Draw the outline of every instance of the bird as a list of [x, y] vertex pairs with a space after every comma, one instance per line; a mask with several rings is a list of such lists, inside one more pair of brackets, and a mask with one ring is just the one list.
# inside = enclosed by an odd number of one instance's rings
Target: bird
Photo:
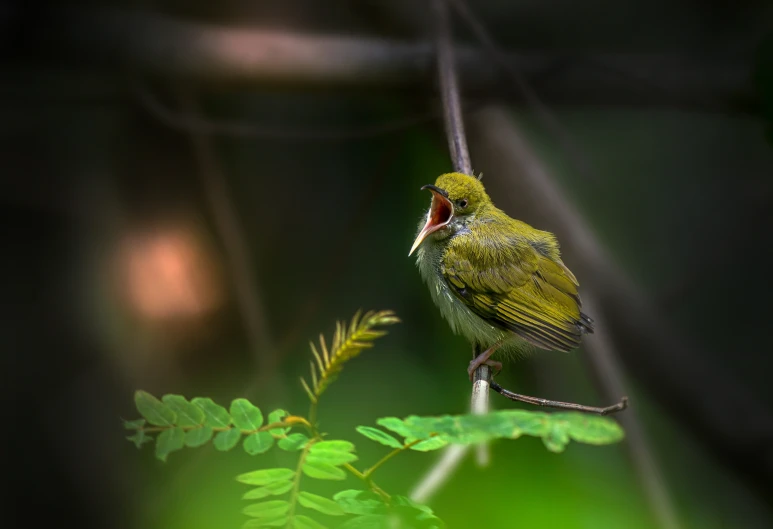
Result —
[[524, 222], [512, 218], [495, 206], [478, 177], [454, 172], [440, 175], [433, 184], [421, 186], [432, 193], [430, 208], [419, 223], [417, 235], [408, 255], [416, 254], [416, 264], [434, 302], [454, 333], [463, 335], [479, 353], [469, 364], [468, 371], [471, 381], [474, 371], [481, 365], [490, 365], [498, 374], [503, 364], [490, 358], [497, 351], [497, 358], [528, 353], [536, 349], [568, 352], [579, 346], [584, 335], [594, 333], [594, 321], [583, 312], [578, 280], [562, 260], [558, 241], [553, 233], [536, 229]]

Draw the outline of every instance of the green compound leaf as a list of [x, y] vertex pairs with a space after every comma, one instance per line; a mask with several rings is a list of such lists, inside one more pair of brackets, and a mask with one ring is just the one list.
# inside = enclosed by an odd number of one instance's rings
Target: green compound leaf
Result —
[[228, 451], [234, 448], [238, 443], [241, 437], [241, 431], [235, 428], [219, 432], [218, 432], [214, 439], [213, 443], [215, 448], [220, 451]]
[[354, 445], [347, 441], [342, 441], [334, 440], [332, 441], [324, 441], [316, 443], [310, 448], [307, 458], [307, 462], [327, 464], [337, 466], [357, 460], [357, 456], [351, 452], [354, 450]]
[[419, 450], [427, 450], [439, 447], [436, 443], [444, 442], [459, 444], [470, 444], [501, 438], [515, 439], [524, 434], [542, 438], [546, 446], [552, 451], [562, 451], [570, 440], [597, 445], [610, 444], [621, 440], [624, 436], [623, 429], [611, 418], [574, 412], [558, 413], [549, 413], [524, 410], [500, 410], [484, 415], [467, 415], [427, 417], [410, 416], [404, 419], [391, 417], [379, 419], [378, 424], [411, 440], [433, 438], [425, 444], [421, 443], [412, 448]]
[[376, 494], [370, 491], [356, 490], [344, 490], [334, 495], [333, 499], [346, 513], [363, 515], [374, 514], [383, 514], [387, 512], [387, 507], [381, 498]]
[[312, 478], [327, 480], [344, 480], [347, 474], [340, 468], [328, 463], [317, 461], [311, 461], [307, 459], [302, 468], [304, 474]]
[[376, 428], [365, 426], [358, 426], [355, 430], [366, 437], [383, 445], [398, 449], [403, 447], [402, 443], [392, 436]]
[[[410, 450], [425, 452], [430, 451], [436, 450], [447, 446], [448, 442], [443, 438], [439, 436], [436, 436], [422, 441], [410, 447]], [[410, 444], [418, 440], [411, 438], [406, 438], [406, 444]]]
[[397, 506], [401, 506], [408, 507], [415, 510], [429, 514], [434, 514], [431, 508], [425, 505], [420, 504], [407, 497], [403, 496], [396, 496], [398, 495], [392, 497], [392, 505]]
[[624, 438], [624, 432], [617, 422], [610, 419], [602, 420], [597, 420], [605, 418], [586, 414], [570, 413], [558, 413], [553, 415], [553, 420], [559, 420], [567, 422], [567, 434], [575, 441], [590, 444], [599, 444], [601, 445], [619, 441]]
[[293, 525], [294, 529], [326, 529], [326, 526], [319, 523], [307, 516], [303, 515], [296, 515], [293, 520]]
[[356, 455], [348, 452], [326, 451], [320, 451], [316, 452], [312, 452], [308, 454], [306, 459], [308, 462], [321, 463], [337, 466], [352, 462], [358, 459]]
[[285, 500], [271, 500], [263, 502], [255, 503], [247, 506], [241, 511], [246, 515], [255, 518], [272, 519], [287, 514], [290, 508], [290, 503]]
[[[267, 422], [270, 424], [280, 422], [286, 417], [290, 415], [289, 412], [282, 409], [278, 409], [271, 412], [268, 416]], [[289, 427], [283, 427], [270, 430], [271, 434], [276, 438], [281, 438], [289, 432], [291, 428]]]
[[131, 436], [127, 437], [127, 440], [132, 441], [138, 449], [142, 447], [142, 445], [153, 440], [152, 437], [146, 435], [143, 430], [137, 430], [135, 434]]
[[403, 437], [409, 437], [413, 436], [412, 431], [408, 428], [403, 420], [395, 417], [387, 417], [376, 420], [377, 424], [394, 432]]
[[197, 426], [203, 424], [205, 420], [205, 416], [202, 410], [186, 400], [183, 396], [179, 395], [170, 394], [162, 396], [162, 402], [168, 406], [177, 416], [177, 426], [190, 427]]
[[546, 435], [542, 437], [544, 444], [549, 451], [557, 453], [562, 452], [568, 444], [570, 440], [568, 433], [568, 423], [564, 422], [553, 422], [550, 430]]
[[314, 444], [310, 450], [311, 453], [327, 451], [342, 452], [353, 452], [355, 448], [354, 444], [348, 441], [338, 440], [333, 440], [329, 441], [322, 441]]
[[242, 525], [242, 529], [254, 529], [268, 527], [282, 527], [286, 526], [288, 519], [288, 515], [277, 515], [277, 516], [266, 518], [258, 518], [249, 520]]
[[244, 440], [243, 446], [246, 452], [250, 455], [254, 455], [266, 452], [271, 448], [275, 440], [267, 430], [262, 432], [258, 432], [250, 435]]
[[233, 399], [230, 409], [230, 414], [234, 425], [238, 428], [242, 430], [252, 431], [257, 430], [263, 425], [263, 416], [260, 410], [245, 398]]
[[295, 471], [285, 468], [274, 468], [270, 469], [264, 469], [241, 474], [237, 476], [236, 480], [247, 485], [262, 486], [267, 486], [277, 482], [285, 482], [293, 479], [295, 475]]
[[338, 526], [338, 529], [385, 529], [389, 527], [388, 523], [389, 521], [386, 515], [366, 515], [353, 518]]
[[271, 483], [265, 486], [250, 490], [241, 497], [244, 499], [262, 499], [269, 496], [283, 494], [289, 491], [293, 485], [293, 481], [276, 481], [278, 482]]
[[310, 440], [307, 436], [301, 433], [295, 433], [291, 434], [285, 438], [280, 439], [277, 443], [278, 447], [283, 450], [290, 451], [294, 451], [301, 450], [306, 444]]
[[172, 452], [182, 449], [184, 445], [185, 431], [180, 427], [163, 430], [157, 438], [156, 443], [155, 454], [158, 459], [165, 462], [169, 454]]
[[205, 425], [215, 428], [223, 428], [228, 427], [231, 423], [231, 418], [227, 410], [223, 407], [213, 402], [212, 398], [204, 398], [198, 397], [191, 400], [192, 404], [199, 408], [205, 414]]
[[137, 390], [134, 397], [136, 407], [139, 413], [151, 424], [157, 426], [175, 426], [176, 414], [167, 406], [151, 394], [141, 390]]
[[396, 516], [402, 521], [412, 528], [437, 529], [444, 527], [444, 523], [434, 515], [432, 509], [427, 506], [419, 504], [407, 497], [401, 496], [392, 496], [390, 514]]
[[192, 448], [201, 446], [207, 443], [213, 437], [213, 427], [205, 426], [204, 426], [190, 430], [185, 433], [185, 445]]
[[146, 419], [139, 419], [130, 421], [125, 420], [123, 421], [125, 429], [131, 430], [135, 430], [142, 429], [146, 423]]
[[335, 516], [341, 516], [345, 514], [344, 510], [334, 501], [321, 496], [306, 492], [300, 492], [298, 499], [299, 503], [304, 507], [315, 510], [324, 514]]

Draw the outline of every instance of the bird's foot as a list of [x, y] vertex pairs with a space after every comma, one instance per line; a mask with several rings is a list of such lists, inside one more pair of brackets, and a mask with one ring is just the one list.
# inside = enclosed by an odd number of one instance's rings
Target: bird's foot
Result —
[[485, 359], [481, 361], [478, 361], [479, 357], [470, 362], [468, 369], [468, 373], [471, 383], [473, 380], [473, 376], [476, 369], [482, 365], [486, 365], [490, 367], [495, 371], [492, 373], [492, 377], [499, 373], [503, 367], [501, 362], [488, 359]]

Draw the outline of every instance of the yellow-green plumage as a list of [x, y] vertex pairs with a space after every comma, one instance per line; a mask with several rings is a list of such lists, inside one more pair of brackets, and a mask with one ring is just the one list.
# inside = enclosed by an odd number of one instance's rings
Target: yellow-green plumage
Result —
[[[526, 343], [544, 349], [568, 351], [579, 345], [583, 334], [593, 332], [592, 320], [582, 313], [577, 279], [561, 260], [558, 242], [551, 233], [539, 230], [512, 218], [494, 206], [479, 179], [458, 172], [439, 176], [434, 186], [454, 207], [448, 223], [425, 237], [418, 247], [417, 264], [437, 306], [454, 331], [484, 349], [501, 343], [500, 352], [522, 351]], [[432, 200], [443, 200], [439, 195]]]

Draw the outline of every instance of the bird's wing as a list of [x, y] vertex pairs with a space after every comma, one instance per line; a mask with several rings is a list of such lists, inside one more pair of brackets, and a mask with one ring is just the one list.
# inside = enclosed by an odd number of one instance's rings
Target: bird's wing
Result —
[[493, 325], [511, 330], [533, 345], [545, 349], [568, 351], [578, 346], [583, 334], [592, 331], [592, 321], [580, 311], [581, 305], [576, 278], [558, 257], [556, 240], [542, 241], [530, 241], [519, 238], [488, 238], [485, 247], [479, 238], [469, 235], [454, 237], [441, 263], [442, 274], [456, 296], [478, 316]]

